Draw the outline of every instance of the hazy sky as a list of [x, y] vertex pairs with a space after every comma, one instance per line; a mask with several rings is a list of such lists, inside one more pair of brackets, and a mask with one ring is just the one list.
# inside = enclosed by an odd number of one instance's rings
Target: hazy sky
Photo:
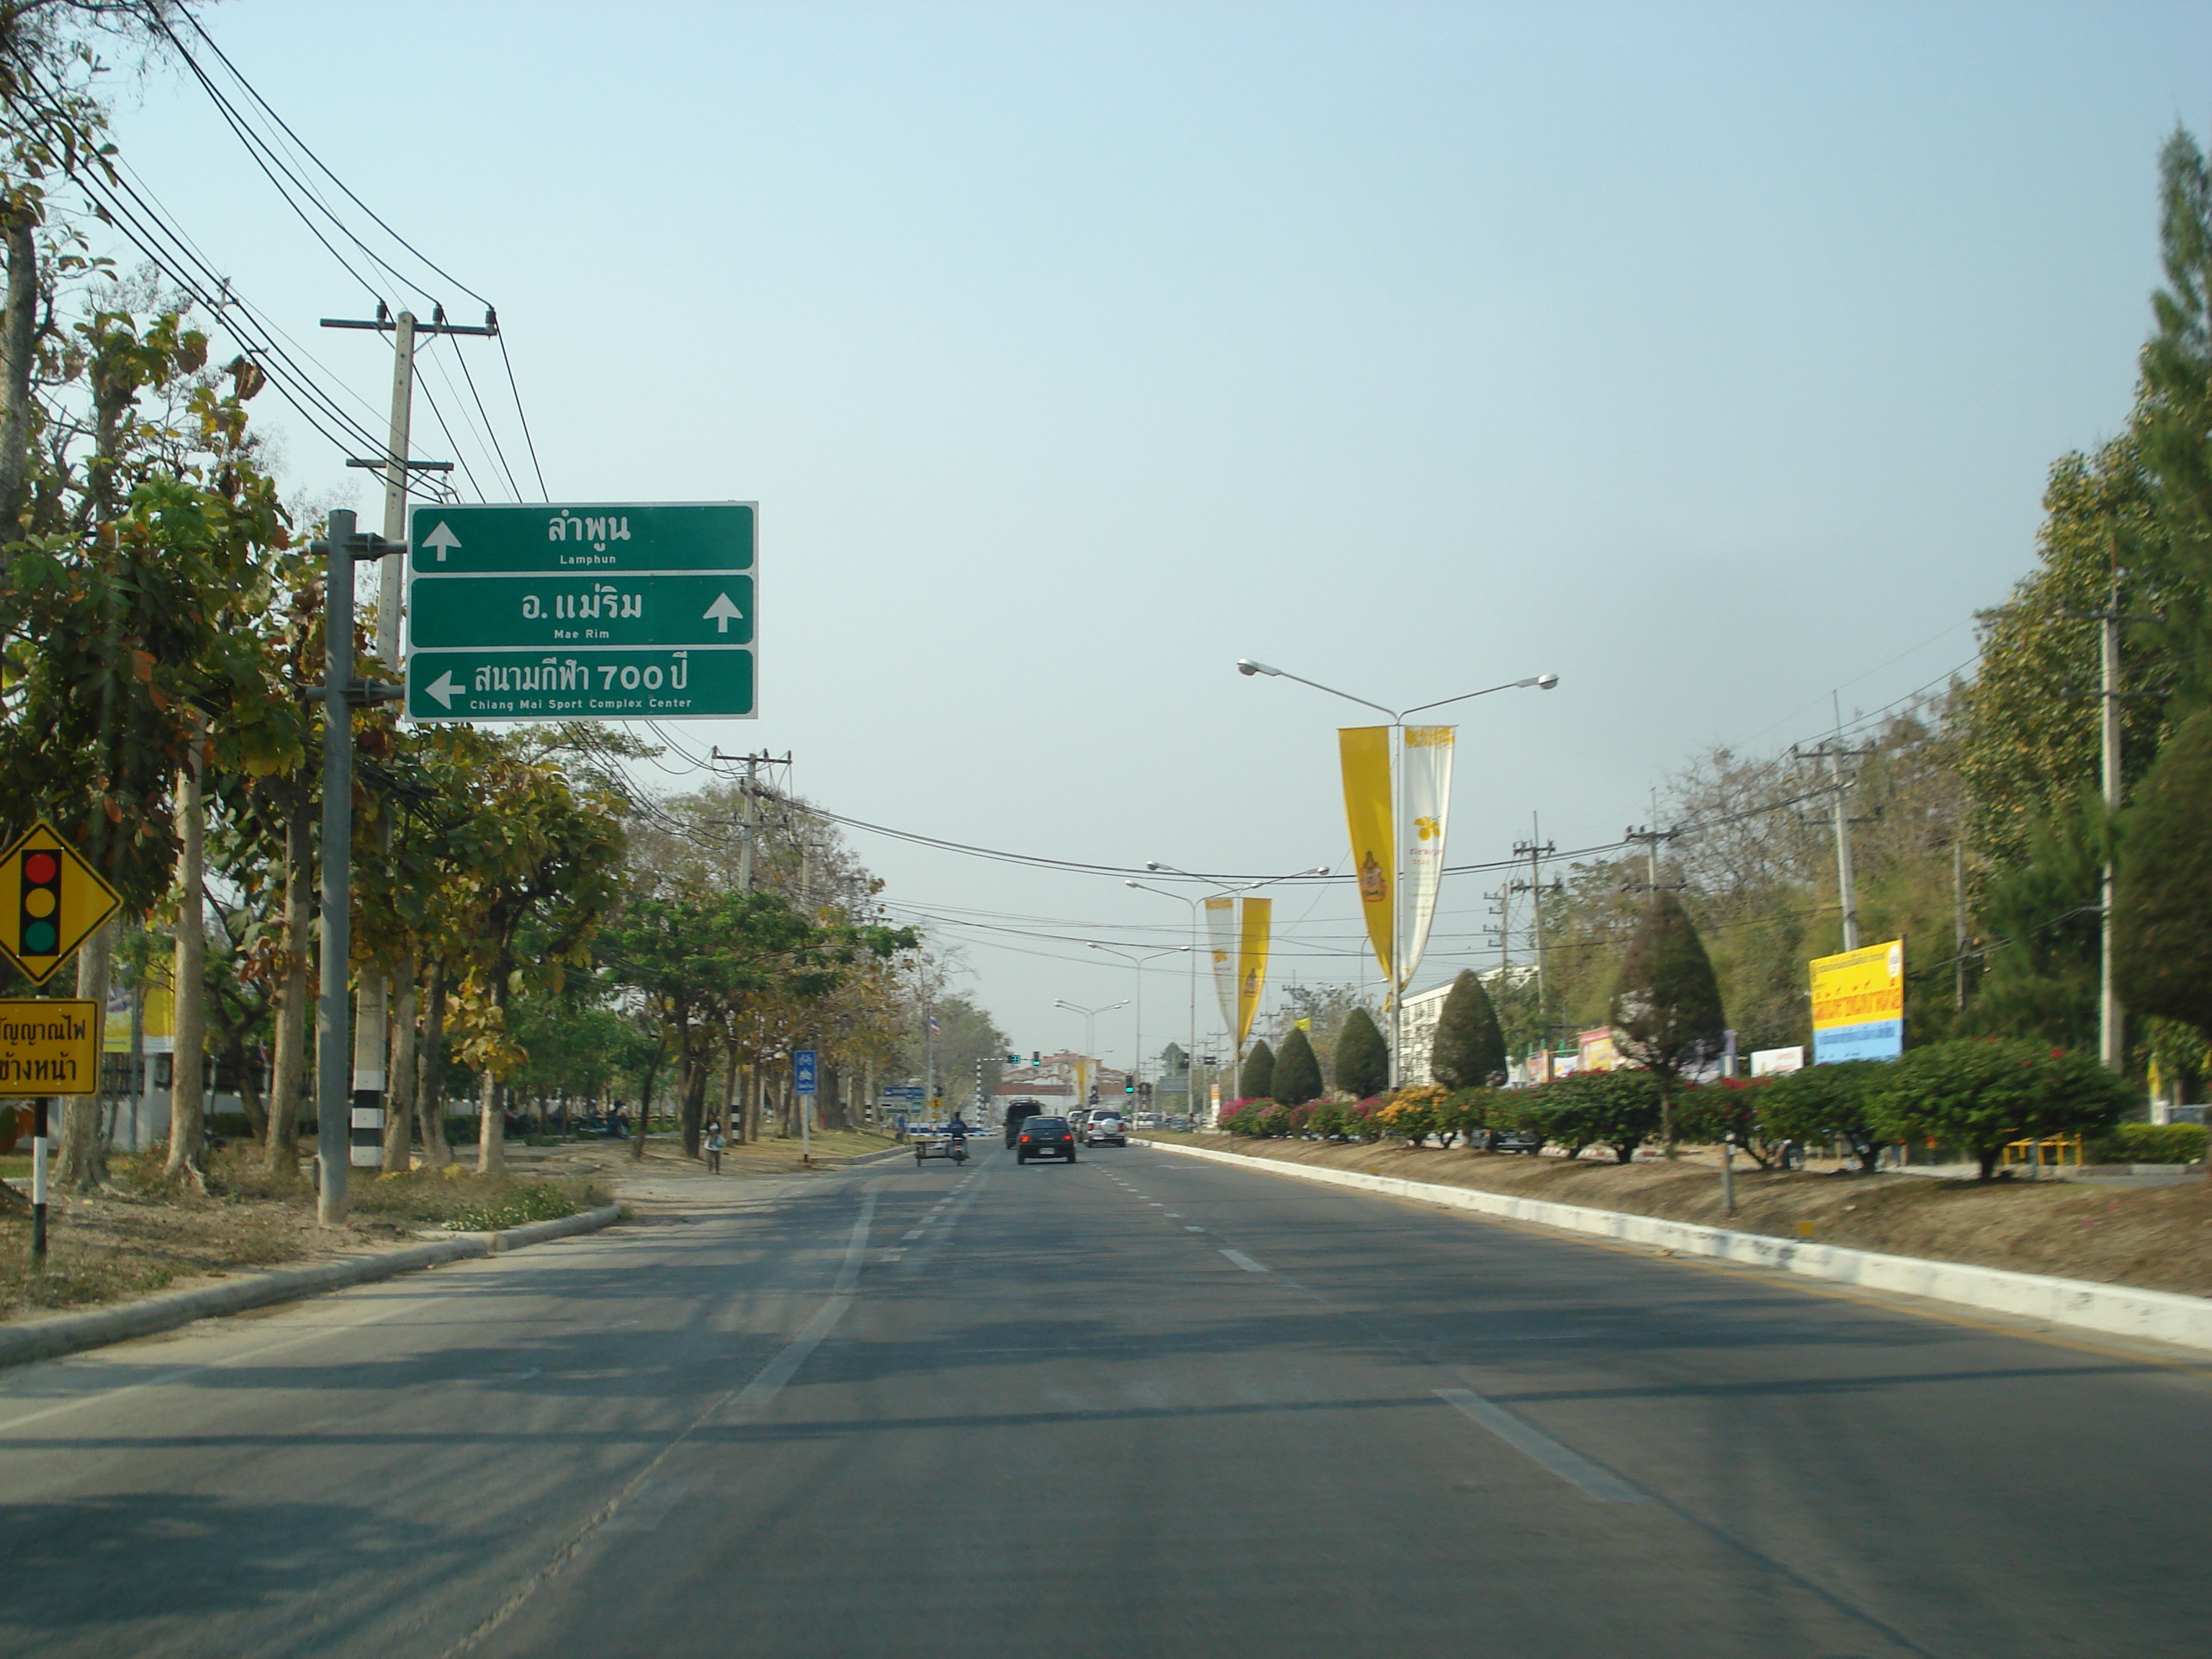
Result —
[[[2203, 132], [2212, 90], [2212, 8], [2197, 5], [554, 5], [232, 0], [206, 26], [260, 92], [357, 194], [457, 280], [422, 279], [459, 319], [479, 319], [459, 281], [496, 301], [547, 479], [557, 500], [757, 499], [763, 518], [762, 719], [665, 728], [689, 750], [793, 750], [799, 789], [837, 812], [948, 840], [1097, 864], [1273, 872], [1345, 858], [1334, 730], [1359, 711], [1285, 681], [1238, 678], [1242, 654], [1400, 707], [1548, 669], [1563, 683], [1464, 707], [1450, 859], [1501, 858], [1531, 822], [1565, 848], [1607, 842], [1648, 816], [1650, 787], [1708, 744], [1768, 749], [1819, 736], [1830, 701], [1871, 711], [1972, 659], [1972, 619], [2030, 564], [2045, 468], [2122, 422], [2155, 280], [2154, 151], [2179, 119]], [[1180, 944], [1187, 910], [1103, 878], [1049, 874], [856, 834], [894, 904], [1019, 931], [958, 927], [978, 994], [1024, 1050], [1075, 1042], [1082, 1022], [1052, 1006], [1128, 997], [1133, 975], [1069, 939]], [[380, 423], [389, 348], [314, 325], [375, 302], [284, 210], [195, 82], [161, 70], [117, 116], [125, 157], [209, 257]], [[1348, 884], [1287, 896], [1277, 977], [1370, 978]], [[485, 499], [511, 495], [461, 417], [466, 392], [443, 345], [424, 368], [456, 442], [417, 404], [417, 453], [468, 459]], [[1451, 878], [1423, 981], [1484, 960], [1482, 874]], [[268, 397], [291, 490], [377, 498]], [[1185, 1032], [1182, 957], [1146, 974], [1146, 1049]], [[529, 481], [495, 347], [462, 346], [519, 477]], [[1099, 1020], [1100, 1048], [1127, 1061], [1127, 1012]]]

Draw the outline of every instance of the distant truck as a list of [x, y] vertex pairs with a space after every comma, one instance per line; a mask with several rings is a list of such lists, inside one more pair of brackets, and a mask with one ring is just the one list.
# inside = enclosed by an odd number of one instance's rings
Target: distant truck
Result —
[[1048, 1114], [1048, 1109], [1039, 1101], [1024, 1098], [1010, 1102], [1004, 1109], [1004, 1125], [1005, 1144], [1009, 1149], [1016, 1145], [1021, 1124], [1030, 1117]]

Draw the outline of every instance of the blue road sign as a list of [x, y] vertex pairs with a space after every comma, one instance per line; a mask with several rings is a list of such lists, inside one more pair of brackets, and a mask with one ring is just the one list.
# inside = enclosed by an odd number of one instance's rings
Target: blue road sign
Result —
[[817, 1092], [817, 1052], [811, 1049], [795, 1050], [793, 1057], [795, 1092], [802, 1096], [813, 1096]]

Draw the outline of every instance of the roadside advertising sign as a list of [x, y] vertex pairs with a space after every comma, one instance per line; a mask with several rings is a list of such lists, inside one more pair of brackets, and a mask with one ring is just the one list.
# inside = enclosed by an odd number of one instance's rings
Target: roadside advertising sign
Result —
[[1865, 1059], [1893, 1060], [1902, 1054], [1904, 971], [1902, 940], [1893, 940], [1810, 962], [1814, 1065]]

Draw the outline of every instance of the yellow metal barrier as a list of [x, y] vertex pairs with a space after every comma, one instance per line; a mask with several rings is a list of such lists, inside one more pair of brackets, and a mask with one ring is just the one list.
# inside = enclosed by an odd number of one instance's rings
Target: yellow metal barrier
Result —
[[[2033, 1137], [2009, 1143], [2004, 1149], [2003, 1160], [2005, 1165], [2040, 1164], [2046, 1167], [2059, 1167], [2069, 1161], [2078, 1168], [2082, 1163], [2082, 1138], [2077, 1135], [2046, 1137], [2039, 1143]], [[2039, 1161], [2036, 1148], [2039, 1146], [2041, 1150]]]

